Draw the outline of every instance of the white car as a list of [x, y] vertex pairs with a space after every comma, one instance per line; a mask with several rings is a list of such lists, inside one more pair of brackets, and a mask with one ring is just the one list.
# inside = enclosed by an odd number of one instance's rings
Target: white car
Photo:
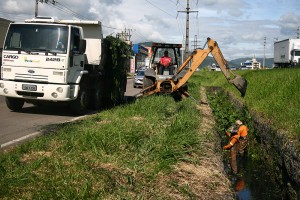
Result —
[[145, 70], [138, 70], [134, 77], [133, 87], [135, 88], [138, 87], [143, 87], [143, 83], [144, 75]]

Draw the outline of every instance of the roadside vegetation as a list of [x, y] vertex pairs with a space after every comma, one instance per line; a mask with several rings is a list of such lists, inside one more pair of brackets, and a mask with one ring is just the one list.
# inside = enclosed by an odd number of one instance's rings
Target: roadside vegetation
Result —
[[[205, 151], [200, 144], [201, 140], [198, 133], [199, 124], [201, 120], [201, 113], [195, 108], [196, 103], [190, 99], [176, 103], [170, 96], [153, 96], [140, 99], [133, 104], [116, 107], [91, 116], [81, 121], [59, 125], [48, 126], [45, 135], [6, 152], [0, 152], [0, 199], [82, 199], [89, 198], [94, 199], [98, 198], [107, 199], [166, 199], [171, 198], [162, 187], [169, 185], [179, 191], [186, 197], [191, 197], [188, 187], [181, 188], [173, 181], [164, 177], [172, 172], [172, 167], [180, 161], [196, 164], [199, 160], [190, 155], [203, 155]], [[199, 91], [199, 85], [192, 84], [191, 90]]]
[[[209, 197], [213, 197], [211, 191], [218, 190], [220, 199], [225, 198], [219, 186], [224, 188], [230, 184], [213, 171], [207, 168], [207, 164], [216, 158], [211, 153], [221, 149], [212, 145], [214, 138], [211, 132], [200, 135], [204, 131], [200, 127], [203, 117], [196, 102], [189, 98], [176, 103], [171, 96], [151, 96], [146, 98], [139, 99], [131, 104], [119, 106], [108, 110], [104, 110], [83, 120], [59, 125], [53, 125], [46, 127], [44, 136], [35, 139], [10, 150], [0, 153], [0, 199], [7, 199], [121, 199], [181, 199], [196, 199], [195, 188], [201, 195], [206, 192]], [[299, 129], [299, 89], [296, 82], [300, 79], [300, 69], [288, 69], [286, 70], [244, 71], [236, 71], [248, 80], [248, 90], [245, 98], [240, 100], [245, 102], [248, 107], [268, 118], [274, 127], [283, 128], [296, 135], [300, 136]], [[189, 82], [189, 92], [195, 99], [200, 100], [200, 86], [221, 86], [238, 96], [240, 95], [233, 86], [227, 83], [222, 73], [203, 70], [194, 74]], [[182, 178], [184, 170], [179, 170], [179, 175], [174, 175], [175, 166], [182, 162], [194, 165], [204, 164], [200, 171], [208, 177], [202, 184], [203, 192], [198, 186], [193, 189], [190, 184], [180, 184], [177, 178]], [[243, 117], [244, 121], [252, 117], [245, 113], [236, 113], [228, 104], [230, 110], [219, 112], [218, 120], [223, 120], [224, 127], [237, 117]], [[212, 99], [210, 103], [219, 103]], [[189, 176], [186, 182], [194, 178]], [[199, 183], [201, 178], [193, 181]], [[230, 117], [225, 119], [222, 115]], [[192, 168], [188, 164], [186, 168]]]
[[[255, 70], [235, 71], [248, 80], [248, 87], [245, 99], [239, 98], [247, 107], [250, 110], [254, 111], [263, 117], [276, 129], [282, 129], [289, 132], [290, 136], [300, 138], [300, 88], [299, 90], [300, 71], [299, 67], [292, 69], [283, 69], [261, 70]], [[194, 75], [203, 81], [200, 83], [205, 86], [221, 86], [232, 93], [236, 96], [240, 96], [239, 92], [233, 86], [228, 84], [224, 78], [221, 72], [209, 72], [207, 69], [205, 72]]]

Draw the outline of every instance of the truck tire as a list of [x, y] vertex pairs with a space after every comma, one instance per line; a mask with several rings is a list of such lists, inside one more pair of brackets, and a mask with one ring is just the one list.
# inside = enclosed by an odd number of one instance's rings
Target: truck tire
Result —
[[120, 87], [118, 93], [119, 91], [118, 100], [118, 104], [123, 104], [125, 101], [125, 95], [127, 83], [127, 78], [125, 73], [125, 76], [124, 76], [122, 81], [121, 82]]
[[90, 95], [85, 84], [81, 84], [80, 87], [78, 95], [76, 100], [74, 100], [71, 104], [71, 110], [72, 110], [74, 114], [82, 115], [86, 113], [88, 108], [90, 99]]
[[25, 100], [20, 98], [6, 97], [6, 104], [9, 109], [13, 111], [17, 111], [21, 110], [23, 106], [25, 101], [23, 101]]
[[91, 100], [90, 104], [92, 109], [97, 110], [99, 110], [103, 105], [103, 99], [102, 99], [103, 97], [101, 85], [99, 82], [96, 86], [96, 87], [93, 91], [91, 95]]

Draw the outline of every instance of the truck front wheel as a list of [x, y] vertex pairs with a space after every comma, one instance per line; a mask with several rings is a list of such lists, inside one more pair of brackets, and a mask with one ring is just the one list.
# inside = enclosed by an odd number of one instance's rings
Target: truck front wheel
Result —
[[13, 111], [17, 111], [21, 110], [23, 106], [25, 101], [23, 101], [25, 100], [20, 98], [6, 97], [6, 104], [9, 109]]
[[74, 100], [71, 104], [71, 110], [76, 114], [81, 115], [86, 113], [87, 111], [90, 99], [90, 96], [86, 86], [83, 83], [81, 86], [80, 84], [80, 89], [76, 100]]

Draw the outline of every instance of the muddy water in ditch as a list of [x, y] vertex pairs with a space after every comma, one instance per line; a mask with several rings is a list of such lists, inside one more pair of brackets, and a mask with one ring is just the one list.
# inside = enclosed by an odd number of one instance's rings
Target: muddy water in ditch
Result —
[[230, 154], [228, 150], [224, 155], [224, 163], [225, 169], [229, 176], [232, 182], [232, 186], [236, 193], [237, 199], [242, 200], [249, 200], [247, 199], [256, 200], [268, 200], [287, 199], [283, 188], [277, 183], [275, 178], [272, 174], [272, 170], [268, 169], [263, 162], [259, 160], [254, 158], [250, 158], [249, 154], [244, 157], [237, 157], [238, 173], [236, 176], [231, 173], [230, 162], [229, 158]]
[[291, 192], [287, 181], [289, 178], [280, 165], [280, 156], [271, 151], [272, 144], [267, 144], [268, 141], [261, 138], [260, 134], [256, 133], [256, 127], [254, 127], [254, 122], [248, 110], [242, 106], [238, 106], [229, 101], [228, 94], [216, 88], [212, 88], [209, 92], [208, 99], [217, 123], [216, 129], [221, 139], [221, 148], [228, 143], [228, 139], [224, 133], [224, 127], [228, 127], [232, 124], [229, 122], [237, 118], [241, 119], [249, 128], [249, 142], [248, 151], [244, 158], [237, 157], [238, 175], [231, 175], [230, 160], [230, 151], [224, 151], [224, 166], [232, 182], [232, 186], [236, 192], [237, 196], [237, 199], [249, 199], [258, 200], [297, 199], [296, 195], [291, 196]]

